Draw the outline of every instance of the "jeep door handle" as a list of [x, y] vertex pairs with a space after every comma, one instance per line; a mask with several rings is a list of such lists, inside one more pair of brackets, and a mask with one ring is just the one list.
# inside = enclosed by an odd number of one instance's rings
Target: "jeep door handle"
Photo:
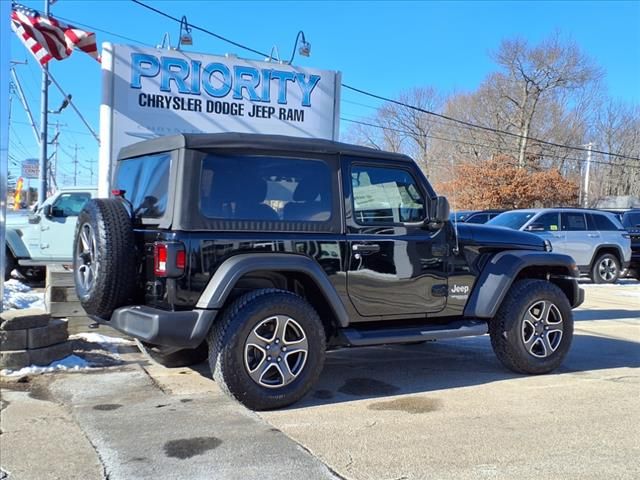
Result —
[[380, 245], [376, 244], [355, 244], [352, 246], [352, 250], [357, 253], [363, 254], [367, 254], [376, 253], [380, 251]]
[[588, 237], [595, 238], [599, 238], [599, 234], [588, 234]]

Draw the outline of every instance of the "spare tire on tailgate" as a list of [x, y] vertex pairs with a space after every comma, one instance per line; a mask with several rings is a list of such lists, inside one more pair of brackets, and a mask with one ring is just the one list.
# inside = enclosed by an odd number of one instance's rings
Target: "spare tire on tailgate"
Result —
[[127, 304], [134, 294], [136, 286], [135, 244], [131, 218], [121, 199], [92, 199], [85, 205], [78, 218], [74, 240], [73, 261], [76, 292], [85, 311], [90, 315], [108, 319], [114, 310]]

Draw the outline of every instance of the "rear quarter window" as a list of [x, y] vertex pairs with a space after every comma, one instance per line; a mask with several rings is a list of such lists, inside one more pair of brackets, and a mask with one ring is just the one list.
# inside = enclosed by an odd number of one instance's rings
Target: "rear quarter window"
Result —
[[171, 153], [161, 153], [122, 160], [118, 164], [114, 184], [114, 188], [125, 191], [125, 198], [130, 201], [138, 216], [145, 218], [159, 218], [164, 215], [167, 203]]
[[322, 160], [284, 157], [237, 155], [222, 155], [208, 154], [203, 158], [200, 180], [200, 212], [207, 218], [228, 221], [287, 222], [327, 222], [332, 218], [333, 202], [332, 173], [328, 165]]
[[593, 223], [595, 227], [595, 230], [602, 231], [617, 231], [618, 229], [616, 225], [605, 215], [601, 214], [592, 214]]

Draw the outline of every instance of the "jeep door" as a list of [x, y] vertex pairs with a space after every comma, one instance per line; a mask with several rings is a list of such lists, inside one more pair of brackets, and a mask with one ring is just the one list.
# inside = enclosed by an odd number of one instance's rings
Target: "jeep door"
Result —
[[349, 297], [358, 314], [364, 317], [414, 316], [439, 311], [445, 307], [448, 289], [446, 271], [448, 251], [444, 230], [430, 231], [422, 225], [428, 214], [428, 201], [432, 193], [425, 190], [425, 184], [415, 166], [407, 162], [369, 162], [365, 159], [343, 158], [343, 185], [345, 196], [346, 231], [350, 258], [347, 277], [347, 288]]
[[565, 242], [566, 238], [565, 234], [560, 227], [560, 213], [557, 211], [546, 211], [538, 214], [528, 221], [522, 230], [528, 231], [550, 241], [554, 250], [558, 252], [563, 252], [565, 247]]
[[595, 250], [595, 246], [599, 243], [599, 235], [597, 231], [589, 231], [587, 225], [585, 214], [579, 211], [573, 212], [564, 210], [561, 214], [561, 229], [565, 237], [563, 248], [560, 252], [572, 256], [578, 266], [589, 266]]
[[51, 260], [72, 261], [73, 239], [77, 218], [84, 205], [92, 197], [90, 192], [73, 191], [61, 193], [51, 206], [48, 215], [42, 214], [40, 223], [41, 235], [41, 250], [43, 258]]

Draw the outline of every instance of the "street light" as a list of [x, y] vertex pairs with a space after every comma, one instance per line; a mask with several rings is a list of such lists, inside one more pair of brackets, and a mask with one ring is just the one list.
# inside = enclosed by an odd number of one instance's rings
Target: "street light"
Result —
[[189, 26], [186, 16], [183, 16], [180, 23], [180, 33], [178, 45], [177, 49], [179, 49], [181, 45], [185, 45], [189, 46], [193, 45], [193, 40], [191, 34], [191, 29]]
[[309, 57], [311, 50], [311, 43], [307, 42], [303, 31], [302, 30], [297, 33], [291, 58], [288, 64], [291, 64], [294, 58], [296, 52], [296, 48], [301, 37], [300, 46], [298, 53], [302, 56]]

